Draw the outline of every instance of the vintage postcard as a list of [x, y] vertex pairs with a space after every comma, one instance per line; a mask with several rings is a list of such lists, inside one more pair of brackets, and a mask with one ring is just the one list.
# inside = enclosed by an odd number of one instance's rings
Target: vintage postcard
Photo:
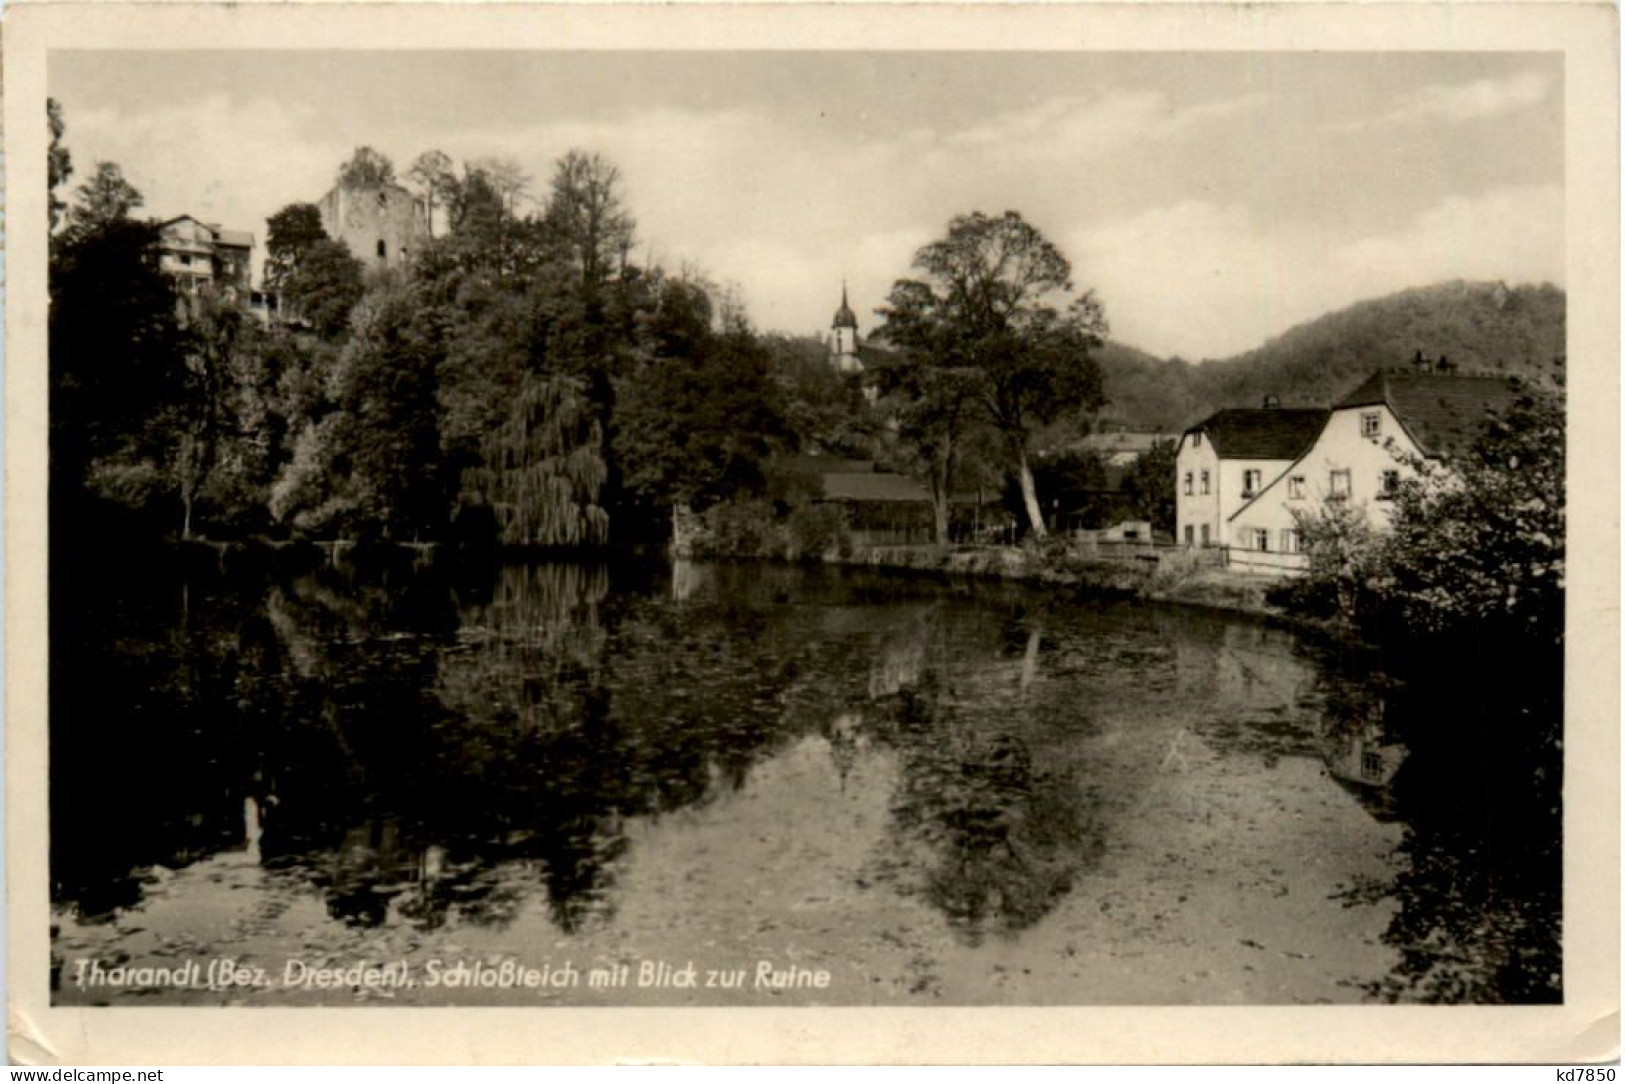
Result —
[[1618, 1056], [1618, 90], [1616, 10], [1600, 5], [283, 5], [18, 3], [5, 13], [9, 1046], [17, 1062], [1586, 1062]]

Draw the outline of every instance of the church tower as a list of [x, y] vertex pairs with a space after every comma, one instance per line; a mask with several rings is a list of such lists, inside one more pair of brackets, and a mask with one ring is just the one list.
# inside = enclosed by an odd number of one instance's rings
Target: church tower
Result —
[[858, 355], [856, 316], [848, 305], [846, 285], [843, 281], [841, 303], [833, 318], [830, 352], [831, 365], [840, 373], [862, 372], [863, 366]]

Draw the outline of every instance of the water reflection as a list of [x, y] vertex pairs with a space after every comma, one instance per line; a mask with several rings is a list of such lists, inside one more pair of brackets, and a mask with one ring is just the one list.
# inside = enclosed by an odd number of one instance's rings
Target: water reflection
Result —
[[[1401, 950], [1446, 928], [1462, 944], [1471, 912], [1507, 882], [1463, 888], [1468, 843], [1413, 816], [1401, 797], [1407, 748], [1383, 713], [1392, 698], [1374, 681], [1263, 625], [1137, 605], [1080, 606], [1013, 590], [950, 591], [936, 584], [815, 570], [679, 563], [668, 568], [573, 564], [517, 565], [467, 581], [431, 569], [367, 573], [341, 566], [294, 578], [121, 581], [88, 585], [61, 602], [69, 617], [53, 644], [52, 893], [59, 914], [82, 928], [119, 922], [158, 893], [188, 892], [174, 872], [228, 857], [264, 873], [236, 886], [263, 899], [253, 926], [291, 945], [326, 944], [344, 931], [410, 931], [429, 948], [475, 930], [511, 932], [519, 943], [612, 936], [629, 905], [640, 914], [716, 906], [705, 897], [650, 900], [638, 879], [663, 845], [662, 825], [684, 825], [782, 785], [789, 820], [769, 831], [794, 838], [815, 810], [878, 808], [881, 817], [842, 837], [815, 840], [828, 866], [804, 871], [833, 909], [874, 888], [924, 907], [961, 947], [1013, 942], [1111, 882], [1113, 855], [1145, 848], [1145, 824], [1162, 825], [1170, 777], [1323, 762], [1372, 815], [1405, 823], [1409, 873], [1354, 885], [1343, 904], [1400, 898], [1389, 941]], [[1200, 870], [1212, 859], [1182, 852], [1177, 834], [1160, 840], [1173, 864]], [[1366, 993], [1410, 997], [1422, 981], [1401, 977]], [[317, 910], [297, 931], [277, 925], [305, 901]], [[1217, 800], [1183, 783], [1180, 801]], [[1520, 952], [1521, 925], [1497, 960]], [[825, 775], [806, 771], [807, 755], [828, 763]]]

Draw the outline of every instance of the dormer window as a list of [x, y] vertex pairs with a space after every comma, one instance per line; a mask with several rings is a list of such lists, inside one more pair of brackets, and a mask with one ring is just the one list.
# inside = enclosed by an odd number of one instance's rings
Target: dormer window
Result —
[[1374, 438], [1380, 436], [1381, 430], [1381, 411], [1368, 411], [1362, 413], [1360, 417], [1361, 435], [1367, 438]]

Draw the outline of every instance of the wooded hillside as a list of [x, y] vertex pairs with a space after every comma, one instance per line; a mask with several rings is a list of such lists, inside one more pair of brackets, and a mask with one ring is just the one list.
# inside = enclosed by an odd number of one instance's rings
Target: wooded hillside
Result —
[[1231, 358], [1194, 364], [1178, 359], [1162, 360], [1123, 344], [1110, 343], [1101, 351], [1100, 362], [1108, 400], [1107, 421], [1115, 427], [1177, 431], [1221, 407], [1258, 405], [1265, 395], [1276, 395], [1283, 406], [1328, 406], [1376, 367], [1403, 365], [1419, 350], [1432, 357], [1443, 355], [1464, 370], [1518, 373], [1549, 382], [1560, 372], [1565, 348], [1566, 295], [1551, 284], [1506, 287], [1498, 283], [1454, 281], [1409, 290], [1354, 305], [1293, 328], [1256, 349]]

